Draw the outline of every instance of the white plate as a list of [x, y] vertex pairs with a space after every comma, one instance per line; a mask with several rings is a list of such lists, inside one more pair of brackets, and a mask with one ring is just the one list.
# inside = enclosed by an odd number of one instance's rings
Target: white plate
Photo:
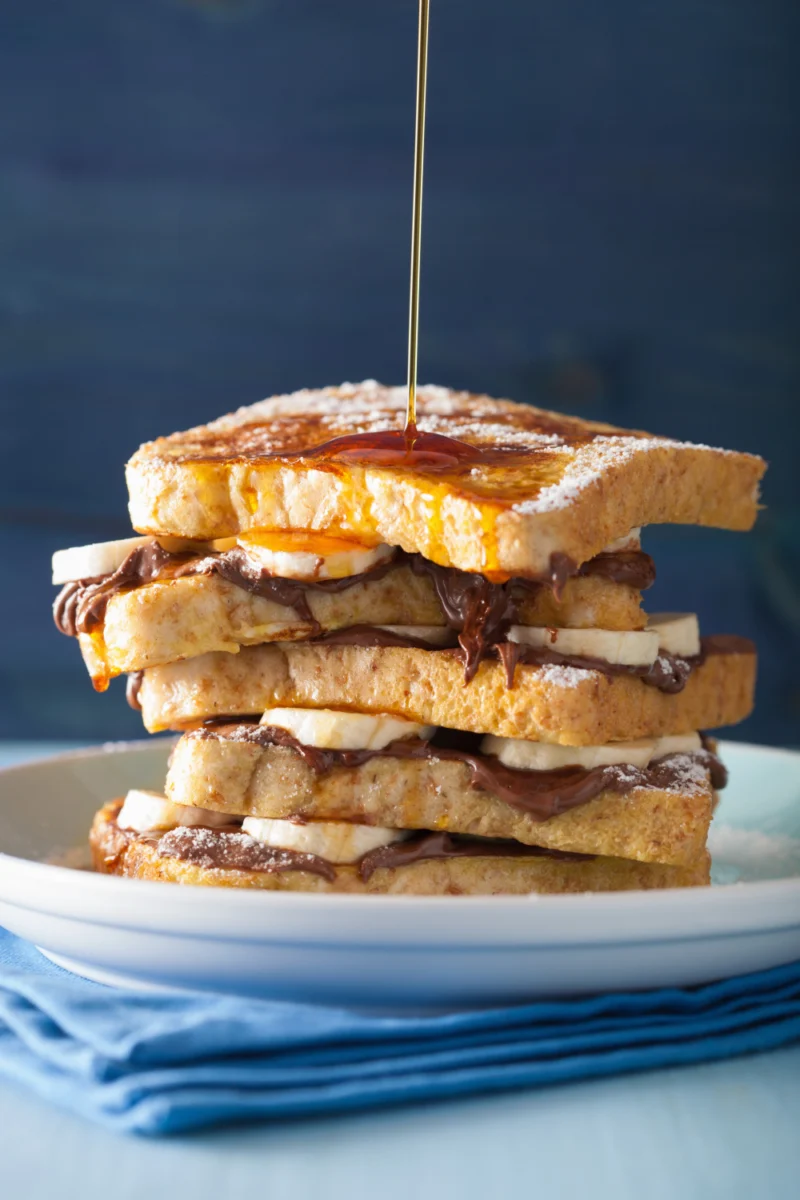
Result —
[[712, 841], [716, 886], [706, 889], [552, 897], [361, 897], [196, 888], [100, 876], [40, 861], [83, 842], [95, 809], [132, 786], [163, 787], [168, 741], [150, 741], [77, 752], [0, 771], [0, 922], [73, 970], [96, 980], [134, 985], [201, 988], [242, 994], [394, 1008], [511, 1002], [544, 995], [693, 984], [800, 959], [800, 753], [731, 744], [722, 747], [732, 775], [715, 820]]

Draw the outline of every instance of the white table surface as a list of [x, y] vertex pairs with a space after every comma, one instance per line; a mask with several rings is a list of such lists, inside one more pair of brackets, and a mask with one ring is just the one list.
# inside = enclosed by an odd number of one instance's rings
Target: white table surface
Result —
[[[707, 1065], [681, 1068], [475, 1099], [321, 1119], [268, 1123], [154, 1141], [117, 1136], [53, 1108], [16, 1087], [0, 1083], [0, 1198], [7, 1200], [157, 1200], [162, 1196], [209, 1200], [248, 1197], [276, 1200], [400, 1200], [540, 1197], [553, 1200], [794, 1200], [800, 1193], [800, 1045], [784, 1050]], [[0, 747], [2, 765], [65, 747], [42, 743]]]

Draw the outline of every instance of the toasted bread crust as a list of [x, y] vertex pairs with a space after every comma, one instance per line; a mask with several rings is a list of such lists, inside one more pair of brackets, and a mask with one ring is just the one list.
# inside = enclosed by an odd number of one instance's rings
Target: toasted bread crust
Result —
[[145, 671], [139, 695], [147, 730], [188, 729], [211, 717], [259, 713], [272, 706], [327, 707], [398, 714], [427, 724], [567, 745], [586, 745], [719, 727], [741, 721], [752, 709], [756, 664], [754, 653], [714, 654], [692, 672], [682, 693], [668, 695], [634, 677], [560, 667], [518, 666], [513, 689], [509, 689], [500, 663], [483, 661], [471, 683], [464, 684], [463, 664], [456, 652], [294, 643], [290, 645], [249, 647], [237, 655], [213, 654]]
[[302, 458], [302, 452], [338, 435], [401, 427], [406, 391], [369, 382], [265, 400], [210, 424], [142, 446], [126, 467], [132, 524], [141, 532], [205, 539], [232, 535], [250, 529], [316, 529], [400, 546], [435, 561], [499, 578], [517, 574], [545, 577], [556, 552], [582, 564], [635, 525], [672, 522], [748, 530], [756, 518], [759, 481], [766, 465], [759, 457], [672, 441], [549, 413], [524, 405], [436, 388], [421, 388], [418, 393], [419, 426], [479, 445], [505, 445], [535, 451], [514, 465], [483, 467], [455, 475], [432, 475], [402, 467], [380, 467]]
[[336, 893], [443, 895], [547, 894], [629, 890], [706, 885], [709, 881], [710, 861], [705, 851], [693, 865], [681, 867], [600, 858], [573, 862], [544, 858], [470, 858], [423, 861], [399, 868], [376, 870], [367, 882], [362, 881], [355, 866], [338, 867], [333, 881], [300, 870], [277, 873], [206, 868], [175, 858], [160, 855], [155, 845], [140, 839], [120, 839], [115, 819], [118, 801], [101, 808], [95, 818], [89, 838], [96, 871], [135, 878], [193, 885]]
[[[92, 633], [80, 635], [80, 646], [89, 672], [101, 686], [112, 676], [214, 652], [237, 652], [242, 646], [307, 638], [314, 628], [296, 618], [294, 611], [215, 576], [192, 576], [147, 584], [113, 596], [107, 606], [104, 624]], [[359, 583], [343, 592], [308, 591], [309, 607], [325, 632], [356, 624], [415, 625], [444, 625], [444, 617], [431, 580], [402, 566], [375, 581]], [[600, 577], [577, 577], [568, 581], [559, 601], [548, 587], [521, 596], [518, 606], [520, 623], [580, 628], [643, 629], [646, 620], [641, 608], [641, 592]]]
[[623, 796], [609, 791], [570, 811], [540, 821], [483, 790], [471, 787], [469, 770], [463, 763], [436, 759], [402, 760], [381, 757], [355, 768], [338, 767], [317, 775], [292, 748], [186, 735], [173, 750], [166, 786], [168, 797], [176, 803], [242, 816], [354, 822], [396, 828], [423, 829], [501, 838], [563, 851], [681, 865], [695, 863], [705, 845], [714, 802], [708, 774], [699, 765], [678, 789], [638, 788]]

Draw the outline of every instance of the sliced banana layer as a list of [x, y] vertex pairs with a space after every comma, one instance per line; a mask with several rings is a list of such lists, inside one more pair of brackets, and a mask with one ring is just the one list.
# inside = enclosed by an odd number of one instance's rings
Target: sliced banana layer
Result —
[[117, 823], [120, 828], [140, 832], [146, 832], [171, 829], [177, 826], [207, 826], [214, 827], [223, 826], [230, 823], [231, 819], [229, 815], [197, 807], [176, 804], [169, 801], [163, 795], [153, 791], [133, 789], [128, 792], [117, 818]]
[[507, 636], [509, 641], [541, 648], [551, 649], [565, 655], [603, 659], [609, 663], [630, 666], [650, 666], [656, 661], [659, 648], [658, 634], [654, 631], [620, 631], [593, 629], [576, 629], [522, 626], [510, 626]]
[[702, 740], [698, 732], [688, 734], [663, 736], [655, 740], [655, 747], [650, 762], [669, 755], [678, 754], [690, 754], [702, 750]]
[[646, 629], [642, 631], [613, 631], [597, 629], [575, 629], [523, 626], [511, 626], [507, 635], [509, 641], [553, 650], [566, 655], [602, 659], [612, 664], [631, 666], [651, 666], [661, 652], [683, 657], [693, 657], [701, 652], [699, 625], [696, 613], [662, 613], [649, 616]]
[[669, 754], [690, 753], [700, 750], [702, 742], [698, 733], [591, 746], [573, 747], [547, 744], [487, 735], [481, 743], [481, 753], [495, 756], [507, 767], [520, 770], [555, 770], [569, 766], [580, 766], [588, 769], [615, 764], [624, 764], [643, 767]]
[[242, 828], [243, 832], [267, 846], [317, 855], [334, 864], [349, 864], [354, 863], [371, 851], [410, 836], [410, 831], [342, 822], [312, 822], [297, 824], [287, 820], [256, 818], [245, 818]]
[[56, 551], [52, 558], [52, 584], [59, 585], [78, 580], [95, 578], [112, 573], [118, 569], [132, 551], [152, 541], [150, 537], [133, 537], [125, 539], [92, 544]]
[[[395, 548], [385, 545], [370, 547], [344, 539], [304, 532], [252, 533], [246, 537], [222, 539], [206, 543], [164, 536], [155, 539], [169, 553], [222, 553], [239, 545], [258, 566], [276, 577], [307, 580], [335, 579], [362, 573], [393, 557]], [[52, 559], [52, 583], [58, 585], [82, 579], [95, 578], [115, 572], [132, 551], [153, 541], [152, 537], [137, 536], [123, 539], [69, 548], [55, 552]]]
[[396, 549], [387, 545], [371, 547], [341, 538], [304, 531], [276, 532], [253, 533], [238, 538], [238, 544], [253, 561], [270, 574], [277, 577], [310, 581], [342, 578], [363, 573], [391, 559]]
[[651, 614], [647, 621], [647, 630], [657, 633], [660, 650], [680, 657], [692, 657], [698, 655], [701, 650], [699, 624], [696, 614], [672, 613]]
[[389, 715], [358, 713], [327, 709], [272, 708], [265, 711], [260, 721], [262, 725], [272, 726], [287, 730], [303, 745], [332, 750], [379, 750], [396, 740], [416, 737], [428, 740], [436, 728]]

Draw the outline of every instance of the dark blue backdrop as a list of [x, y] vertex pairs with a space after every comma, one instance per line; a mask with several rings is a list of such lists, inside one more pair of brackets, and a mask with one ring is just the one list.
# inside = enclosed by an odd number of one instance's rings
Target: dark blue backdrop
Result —
[[[5, 0], [0, 9], [0, 630], [0, 736], [117, 736], [140, 730], [117, 685], [105, 699], [93, 696], [74, 645], [57, 636], [50, 623], [49, 555], [55, 547], [126, 534], [123, 462], [141, 440], [204, 420], [273, 391], [369, 376], [400, 382], [404, 376], [416, 0], [265, 0], [239, 4], [173, 0]], [[794, 0], [560, 0], [433, 0], [420, 376], [671, 434], [763, 452], [771, 461], [764, 515], [754, 536], [667, 529], [647, 537], [661, 574], [650, 606], [698, 609], [705, 627], [756, 636], [763, 657], [759, 710], [741, 734], [763, 740], [800, 742], [798, 508], [797, 414], [800, 316], [799, 7]]]

